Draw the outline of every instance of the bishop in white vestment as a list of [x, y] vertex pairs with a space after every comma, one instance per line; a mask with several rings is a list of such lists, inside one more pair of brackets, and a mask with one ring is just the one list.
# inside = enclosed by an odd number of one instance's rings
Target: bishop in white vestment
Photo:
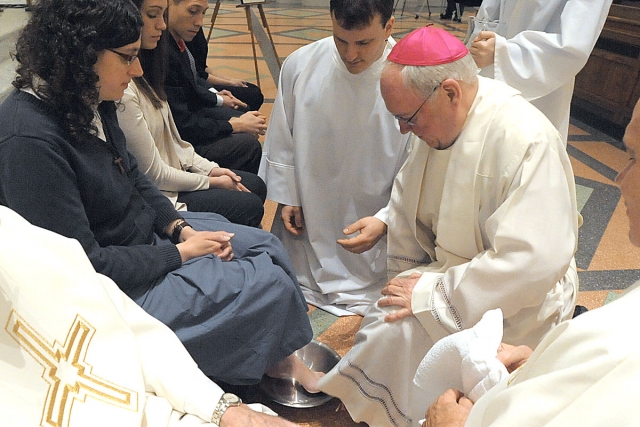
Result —
[[[640, 282], [636, 282], [617, 300], [561, 324], [552, 330], [531, 354], [515, 348], [500, 359], [507, 367], [516, 368], [508, 378], [494, 387], [473, 405], [470, 401], [455, 390], [446, 391], [428, 410], [425, 427], [445, 426], [450, 427], [509, 427], [519, 425], [557, 427], [573, 426], [592, 427], [610, 426], [623, 427], [637, 426], [640, 419], [640, 407], [637, 403], [637, 388], [640, 381], [640, 341], [636, 337], [640, 324], [638, 309], [640, 302]], [[630, 225], [629, 238], [634, 245], [640, 246], [640, 165], [637, 161], [637, 154], [640, 150], [640, 102], [637, 102], [623, 140], [630, 159], [615, 180], [621, 191]]]
[[[566, 145], [570, 115], [570, 107], [575, 77], [587, 62], [604, 25], [612, 0], [484, 0], [474, 19], [476, 32], [483, 29], [495, 31], [495, 49], [492, 64], [487, 65], [481, 64], [481, 75], [502, 81], [519, 90], [525, 98], [542, 111], [560, 132]], [[474, 48], [488, 40], [474, 40], [468, 42], [471, 52], [475, 55]]]
[[[394, 48], [381, 78], [382, 92], [388, 107], [399, 119], [403, 131], [413, 130], [411, 154], [394, 182], [389, 221], [389, 277], [397, 276], [383, 290], [384, 297], [367, 312], [353, 348], [319, 384], [322, 391], [341, 398], [355, 421], [364, 421], [373, 426], [414, 426], [442, 390], [426, 391], [415, 386], [412, 380], [420, 362], [436, 340], [476, 324], [487, 310], [500, 308], [504, 315], [504, 342], [535, 346], [552, 327], [573, 316], [578, 283], [574, 257], [577, 243], [578, 218], [572, 169], [561, 136], [545, 116], [524, 99], [517, 90], [495, 80], [475, 76], [475, 64], [460, 41], [443, 30], [427, 26], [407, 35]], [[460, 79], [447, 78], [419, 91], [401, 78], [405, 65], [414, 67], [425, 82], [446, 72]], [[404, 118], [418, 109], [415, 121]], [[403, 292], [407, 292], [409, 303], [402, 304]]]
[[[259, 174], [267, 184], [267, 198], [284, 205], [301, 207], [304, 218], [304, 230], [298, 237], [286, 230], [278, 211], [271, 231], [281, 239], [288, 252], [307, 301], [340, 315], [335, 306], [360, 314], [378, 298], [386, 280], [386, 239], [381, 239], [371, 249], [361, 253], [352, 253], [335, 242], [346, 237], [344, 229], [362, 218], [372, 216], [386, 223], [393, 180], [407, 156], [408, 138], [400, 133], [396, 121], [386, 109], [380, 93], [379, 80], [382, 64], [395, 42], [385, 32], [390, 33], [394, 17], [387, 22], [388, 30], [377, 13], [366, 28], [344, 29], [334, 20], [334, 27], [348, 35], [364, 33], [370, 44], [380, 44], [380, 56], [365, 69], [353, 70], [346, 66], [333, 37], [328, 37], [296, 50], [285, 60], [281, 71], [278, 91], [266, 136], [262, 162]], [[367, 31], [372, 31], [376, 38], [371, 41]]]

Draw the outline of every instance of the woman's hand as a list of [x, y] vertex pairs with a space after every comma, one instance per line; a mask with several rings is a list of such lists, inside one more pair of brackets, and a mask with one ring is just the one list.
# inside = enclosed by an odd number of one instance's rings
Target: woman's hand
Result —
[[177, 245], [179, 251], [183, 262], [197, 257], [211, 254], [215, 255], [224, 261], [230, 261], [234, 256], [231, 243], [231, 239], [235, 234], [222, 231], [196, 231], [188, 232], [189, 226], [181, 233], [181, 239], [185, 240]]
[[240, 79], [225, 77], [213, 74], [211, 68], [207, 67], [205, 71], [209, 74], [207, 80], [210, 84], [214, 85], [227, 86], [246, 87], [248, 86], [246, 82]]
[[244, 81], [240, 79], [224, 77], [219, 77], [223, 83], [219, 83], [222, 85], [240, 87], [248, 87], [248, 86], [245, 81]]
[[240, 182], [242, 178], [229, 169], [216, 167], [211, 170], [208, 175], [209, 177], [209, 188], [219, 188], [240, 191], [251, 192]]

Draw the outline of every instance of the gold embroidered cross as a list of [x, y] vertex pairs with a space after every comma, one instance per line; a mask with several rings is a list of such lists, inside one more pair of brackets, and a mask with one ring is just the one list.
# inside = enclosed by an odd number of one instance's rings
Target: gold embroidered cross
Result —
[[41, 426], [52, 426], [59, 427], [68, 426], [73, 402], [77, 400], [84, 402], [87, 396], [91, 396], [112, 405], [135, 411], [137, 410], [137, 393], [115, 385], [91, 373], [93, 367], [84, 361], [88, 347], [95, 332], [94, 328], [77, 314], [63, 345], [57, 342], [49, 343], [16, 312], [13, 309], [5, 330], [45, 369], [42, 377], [49, 385], [47, 396], [43, 410]]

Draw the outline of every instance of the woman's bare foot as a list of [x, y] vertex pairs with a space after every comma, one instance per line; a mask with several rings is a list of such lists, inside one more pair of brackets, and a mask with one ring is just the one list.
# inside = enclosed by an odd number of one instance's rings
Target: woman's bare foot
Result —
[[308, 393], [317, 393], [321, 391], [318, 388], [318, 380], [325, 375], [325, 373], [313, 371], [305, 365], [300, 358], [292, 354], [271, 367], [266, 373], [267, 376], [274, 378], [292, 378], [299, 382], [305, 389]]

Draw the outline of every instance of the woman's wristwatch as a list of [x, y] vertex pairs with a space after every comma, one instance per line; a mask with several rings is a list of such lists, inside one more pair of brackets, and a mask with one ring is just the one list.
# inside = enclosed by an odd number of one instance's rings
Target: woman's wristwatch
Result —
[[182, 219], [178, 219], [175, 224], [174, 226], [171, 234], [170, 239], [174, 244], [176, 244], [180, 243], [180, 237], [182, 230], [186, 227], [191, 227], [191, 226], [186, 220]]
[[224, 393], [220, 399], [214, 411], [210, 422], [217, 426], [220, 426], [220, 422], [222, 417], [226, 410], [230, 407], [239, 406], [242, 404], [242, 400], [236, 395], [231, 393]]

